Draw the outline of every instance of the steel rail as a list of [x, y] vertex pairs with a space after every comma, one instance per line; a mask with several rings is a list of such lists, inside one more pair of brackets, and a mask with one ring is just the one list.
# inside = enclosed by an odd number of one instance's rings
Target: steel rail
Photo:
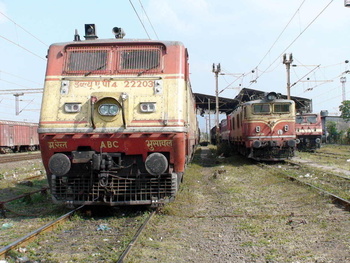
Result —
[[142, 225], [139, 228], [135, 234], [133, 238], [128, 245], [124, 251], [119, 258], [117, 262], [118, 263], [123, 263], [124, 260], [129, 253], [131, 249], [144, 229], [151, 219], [157, 212], [159, 210], [155, 209], [150, 214], [146, 219]]
[[43, 188], [30, 192], [14, 197], [4, 201], [0, 201], [0, 214], [4, 217], [6, 217], [5, 213], [6, 207], [5, 209], [5, 204], [19, 199], [27, 197], [40, 192], [42, 194], [47, 194], [48, 187], [43, 187]]
[[83, 206], [83, 205], [73, 210], [53, 221], [37, 229], [23, 237], [4, 247], [4, 248], [0, 249], [0, 258], [5, 258], [8, 252], [21, 245], [30, 242], [36, 238], [36, 237], [45, 232], [51, 230], [56, 226], [61, 223], [69, 219], [76, 211], [80, 210]]
[[323, 189], [298, 179], [292, 176], [284, 174], [292, 181], [297, 181], [297, 183], [299, 183], [303, 185], [306, 185], [317, 190], [325, 195], [330, 196], [333, 202], [334, 203], [335, 203], [343, 206], [346, 211], [350, 211], [350, 201], [333, 194]]
[[[311, 188], [315, 189], [325, 195], [330, 197], [331, 198], [333, 203], [343, 206], [344, 210], [349, 211], [350, 211], [350, 200], [347, 200], [329, 192], [323, 189], [309, 183], [303, 181], [293, 176], [289, 175], [282, 171], [279, 172], [282, 174], [290, 180], [293, 181], [295, 181], [300, 184], [303, 185], [309, 186]], [[260, 164], [261, 166], [268, 167], [270, 167], [266, 165]]]
[[40, 153], [24, 154], [20, 154], [2, 155], [0, 157], [0, 163], [3, 163], [14, 162], [27, 160], [40, 159], [41, 157], [41, 153], [39, 152]]
[[341, 154], [326, 152], [315, 152], [314, 155], [318, 155], [324, 157], [328, 157], [337, 159], [346, 160], [350, 158], [350, 156], [345, 156]]
[[[312, 163], [312, 164], [315, 162], [294, 162], [290, 160], [287, 160], [286, 163], [288, 163], [292, 165], [301, 167], [303, 163], [304, 164], [307, 166], [308, 166], [308, 164]], [[350, 177], [346, 176], [338, 175], [340, 174], [331, 173], [327, 171], [324, 172], [326, 173], [333, 176], [341, 178], [346, 180], [350, 180]], [[339, 171], [340, 173], [342, 172], [340, 171]], [[341, 170], [343, 170], [342, 168]]]

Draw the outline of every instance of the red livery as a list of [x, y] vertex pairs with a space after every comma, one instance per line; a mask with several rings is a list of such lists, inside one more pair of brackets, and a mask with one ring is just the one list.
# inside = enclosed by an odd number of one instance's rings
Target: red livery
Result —
[[313, 113], [304, 113], [296, 115], [296, 132], [297, 138], [299, 142], [297, 147], [299, 151], [314, 151], [319, 148], [320, 148], [321, 144], [322, 132], [323, 132], [322, 127], [321, 118], [319, 114]]
[[63, 203], [75, 206], [83, 204], [94, 205], [158, 205], [171, 200], [175, 197], [187, 163], [191, 160], [195, 146], [198, 142], [198, 129], [195, 103], [189, 80], [189, 67], [187, 50], [182, 43], [175, 41], [161, 41], [130, 39], [123, 39], [124, 32], [119, 28], [114, 28], [116, 39], [96, 39], [94, 25], [85, 25], [86, 30], [84, 42], [76, 33], [75, 41], [50, 45], [48, 56], [48, 60], [39, 129], [40, 142], [43, 162], [51, 188], [53, 199], [56, 203]]
[[282, 160], [293, 157], [296, 146], [295, 117], [295, 104], [293, 100], [280, 99], [277, 93], [272, 92], [267, 94], [264, 98], [249, 101], [241, 104], [231, 113], [227, 116], [227, 120], [223, 120], [220, 126], [220, 144], [224, 146], [224, 149], [230, 149], [231, 151], [240, 153], [250, 158], [260, 161], [275, 161]]
[[27, 151], [34, 151], [39, 149], [39, 143], [37, 129], [39, 124], [35, 123], [21, 122], [10, 121], [0, 120], [0, 153], [16, 152]]

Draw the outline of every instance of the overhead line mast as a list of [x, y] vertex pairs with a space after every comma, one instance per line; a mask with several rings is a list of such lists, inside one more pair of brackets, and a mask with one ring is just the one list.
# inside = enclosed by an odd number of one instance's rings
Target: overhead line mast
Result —
[[221, 67], [219, 62], [216, 66], [214, 62], [213, 65], [212, 71], [215, 75], [216, 89], [215, 93], [216, 97], [216, 133], [217, 137], [215, 138], [218, 138], [219, 134], [219, 99], [218, 82], [218, 76], [221, 71]]
[[290, 100], [290, 86], [291, 88], [290, 79], [290, 65], [293, 61], [293, 58], [292, 53], [290, 54], [289, 55], [287, 59], [287, 54], [284, 54], [283, 57], [283, 64], [287, 65], [286, 66], [287, 76], [287, 99]]

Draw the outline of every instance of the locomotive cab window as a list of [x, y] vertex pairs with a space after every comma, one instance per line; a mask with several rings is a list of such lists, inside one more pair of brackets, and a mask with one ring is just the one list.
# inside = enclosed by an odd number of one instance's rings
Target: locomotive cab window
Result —
[[302, 116], [296, 116], [296, 123], [299, 124], [303, 123], [303, 121], [304, 117]]
[[282, 103], [275, 103], [273, 106], [273, 112], [276, 113], [289, 113], [290, 111], [290, 104]]
[[254, 114], [266, 114], [270, 113], [270, 104], [253, 104], [253, 110]]
[[152, 73], [159, 72], [161, 68], [161, 63], [162, 47], [157, 47], [151, 46], [153, 47], [123, 47], [118, 50], [118, 57], [119, 59], [117, 67], [119, 71], [127, 73], [136, 73], [140, 74], [145, 72], [146, 73]]
[[315, 116], [307, 116], [306, 119], [307, 123], [313, 124], [317, 123], [317, 117]]
[[67, 48], [66, 60], [65, 61], [64, 73], [69, 74], [69, 73], [74, 74], [101, 73], [107, 73], [108, 63], [108, 49], [99, 47], [93, 48], [77, 47]]

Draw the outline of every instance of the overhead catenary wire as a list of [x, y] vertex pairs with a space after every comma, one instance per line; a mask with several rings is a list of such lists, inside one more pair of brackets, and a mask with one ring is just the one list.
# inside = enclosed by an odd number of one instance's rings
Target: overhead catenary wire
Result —
[[266, 69], [262, 71], [262, 73], [258, 76], [257, 77], [254, 82], [251, 82], [251, 84], [257, 81], [257, 79], [261, 77], [262, 75], [266, 73], [269, 68], [287, 51], [300, 37], [318, 18], [330, 5], [334, 0], [331, 0], [318, 14], [301, 32], [298, 35], [276, 58]]
[[143, 6], [141, 0], [139, 0], [139, 2], [141, 6], [141, 7], [143, 10], [146, 16], [148, 21], [151, 26], [152, 29], [158, 40], [159, 40], [159, 38], [153, 26], [153, 25], [150, 20], [148, 16], [146, 11]]
[[272, 45], [263, 57], [255, 68], [255, 69], [259, 67], [259, 66], [266, 57], [271, 51], [272, 49], [281, 37], [294, 18], [299, 11], [301, 7], [302, 7], [306, 0], [303, 0], [303, 1], [291, 18], [280, 34], [278, 36]]
[[0, 38], [1, 38], [21, 48], [31, 54], [45, 61], [46, 61], [46, 58], [43, 57], [37, 54], [22, 46], [17, 43], [16, 43], [13, 41], [1, 35], [0, 34]]
[[42, 83], [41, 83], [34, 81], [24, 78], [21, 76], [16, 75], [11, 73], [6, 72], [2, 70], [0, 70], [0, 80], [2, 80], [1, 78], [1, 74], [6, 74], [19, 79], [27, 81], [32, 83], [37, 84], [41, 86], [44, 84]]
[[316, 67], [307, 73], [297, 81], [293, 83], [290, 87], [293, 87], [294, 86], [304, 78], [308, 75], [312, 73], [314, 71], [320, 67], [320, 65], [317, 65]]
[[10, 21], [20, 28], [31, 36], [38, 41], [47, 47], [48, 47], [48, 45], [38, 38], [31, 33], [27, 30], [18, 24], [13, 20], [7, 16], [2, 12], [0, 10], [0, 14], [1, 14]]
[[134, 11], [143, 27], [149, 39], [151, 39], [149, 34], [148, 33], [148, 32], [145, 26], [138, 13], [133, 4], [131, 0], [129, 0], [130, 3]]
[[[23, 85], [19, 84], [9, 81], [2, 79], [0, 79], [0, 83], [2, 81], [3, 82], [14, 85], [28, 89], [32, 89], [28, 87]], [[2, 89], [1, 91], [3, 91]]]

